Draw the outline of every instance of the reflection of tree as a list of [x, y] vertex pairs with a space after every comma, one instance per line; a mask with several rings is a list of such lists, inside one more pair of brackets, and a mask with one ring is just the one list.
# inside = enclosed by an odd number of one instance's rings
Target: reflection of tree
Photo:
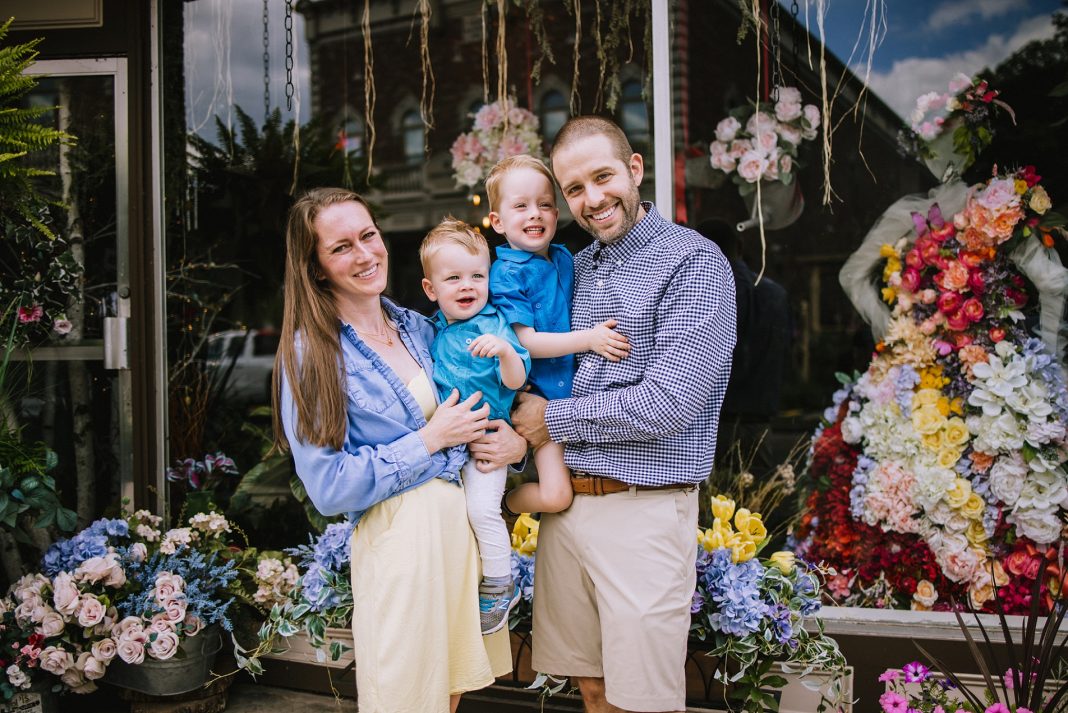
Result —
[[366, 172], [361, 159], [345, 154], [328, 124], [314, 119], [301, 127], [297, 142], [292, 121], [282, 124], [280, 111], [276, 109], [262, 127], [236, 105], [237, 123], [232, 130], [217, 118], [215, 143], [194, 134], [188, 136], [187, 186], [183, 221], [172, 228], [168, 237], [168, 318], [171, 397], [171, 458], [200, 457], [211, 448], [231, 449], [243, 440], [237, 429], [244, 418], [227, 418], [222, 385], [205, 370], [203, 350], [208, 334], [228, 326], [277, 324], [281, 311], [281, 278], [284, 263], [284, 220], [295, 195], [308, 188], [325, 185], [348, 185], [358, 191], [366, 186], [353, 184], [352, 177], [362, 178]]

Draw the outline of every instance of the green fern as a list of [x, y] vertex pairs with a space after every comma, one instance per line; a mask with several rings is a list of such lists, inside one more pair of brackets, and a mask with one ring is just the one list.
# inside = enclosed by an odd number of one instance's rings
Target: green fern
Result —
[[[4, 212], [12, 211], [49, 238], [55, 237], [50, 228], [39, 220], [37, 207], [47, 202], [37, 189], [33, 179], [54, 174], [53, 172], [27, 165], [26, 160], [29, 155], [58, 143], [72, 143], [75, 138], [38, 120], [54, 111], [54, 107], [20, 107], [20, 100], [36, 86], [36, 78], [24, 73], [34, 62], [38, 54], [36, 47], [42, 39], [35, 39], [23, 44], [0, 47], [0, 206]], [[13, 17], [0, 25], [0, 44], [6, 39]]]

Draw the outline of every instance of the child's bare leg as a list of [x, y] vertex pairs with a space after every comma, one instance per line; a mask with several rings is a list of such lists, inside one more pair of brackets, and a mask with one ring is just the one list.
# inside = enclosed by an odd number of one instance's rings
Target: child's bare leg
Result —
[[538, 481], [525, 483], [510, 491], [506, 498], [506, 505], [512, 512], [559, 512], [566, 509], [571, 503], [573, 495], [570, 479], [570, 472], [564, 463], [563, 445], [553, 442], [549, 442], [537, 449], [534, 454], [538, 475]]

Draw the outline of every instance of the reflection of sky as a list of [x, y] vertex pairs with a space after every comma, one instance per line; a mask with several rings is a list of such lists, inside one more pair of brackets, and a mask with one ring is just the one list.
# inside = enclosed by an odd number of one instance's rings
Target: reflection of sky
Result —
[[[186, 113], [187, 128], [211, 140], [216, 140], [215, 116], [231, 127], [237, 120], [231, 106], [238, 105], [261, 126], [264, 118], [263, 3], [259, 0], [197, 0], [184, 4]], [[286, 110], [285, 29], [285, 3], [280, 0], [268, 0], [270, 99], [271, 110], [281, 107], [283, 123], [298, 111], [302, 124], [309, 119], [310, 99], [308, 49], [304, 34], [303, 16], [293, 10], [294, 76], [294, 112]]]
[[[1055, 32], [1050, 15], [1062, 7], [1060, 0], [844, 0], [830, 3], [825, 23], [828, 47], [843, 60], [848, 59], [867, 19], [870, 23], [871, 5], [881, 5], [886, 21], [886, 37], [874, 53], [870, 84], [875, 93], [900, 114], [907, 116], [918, 96], [929, 91], [946, 91], [949, 79], [958, 72], [973, 75], [985, 68], [992, 68], [1032, 40], [1051, 38]], [[865, 56], [863, 41], [850, 62], [854, 70], [863, 77]], [[818, 37], [814, 0], [809, 0], [809, 26]], [[806, 2], [800, 0], [802, 19]], [[780, 0], [788, 8], [790, 0]]]
[[[1062, 6], [1060, 0], [828, 0], [825, 27], [828, 47], [844, 61], [848, 59], [874, 5], [885, 15], [887, 35], [873, 53], [870, 84], [875, 92], [902, 116], [909, 113], [917, 96], [928, 91], [942, 90], [957, 71], [973, 74], [986, 67], [993, 67], [1030, 41], [1053, 36], [1052, 13]], [[214, 140], [214, 115], [228, 123], [234, 121], [231, 105], [238, 104], [259, 123], [263, 120], [263, 3], [259, 0], [197, 0], [185, 3], [187, 123], [190, 129]], [[284, 2], [269, 0], [270, 87], [272, 108], [281, 106], [284, 120], [292, 115], [285, 110]], [[309, 63], [302, 16], [294, 11], [293, 34], [297, 52], [295, 69], [296, 97], [302, 123], [310, 117]], [[802, 22], [807, 14], [812, 34], [818, 37], [816, 0], [798, 0]], [[865, 47], [862, 41], [850, 64], [858, 74], [864, 75]], [[780, 0], [787, 13], [791, 0]]]

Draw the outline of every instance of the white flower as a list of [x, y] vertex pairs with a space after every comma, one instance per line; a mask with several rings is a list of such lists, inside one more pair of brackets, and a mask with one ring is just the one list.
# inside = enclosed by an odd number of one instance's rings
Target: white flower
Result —
[[8, 680], [13, 687], [21, 689], [29, 687], [30, 679], [21, 669], [18, 665], [12, 664], [6, 670]]
[[990, 490], [999, 500], [1011, 508], [1015, 506], [1020, 496], [1025, 477], [1029, 470], [1019, 453], [1013, 453], [997, 459], [991, 467], [989, 473]]
[[1055, 508], [1044, 510], [1029, 510], [1009, 514], [1007, 519], [1016, 526], [1018, 534], [1028, 538], [1040, 545], [1047, 545], [1057, 540], [1060, 536], [1062, 525]]
[[204, 513], [198, 513], [191, 518], [189, 522], [193, 529], [198, 530], [210, 536], [218, 536], [231, 530], [230, 524], [224, 516], [212, 511], [206, 514]]
[[1068, 485], [1065, 481], [1064, 473], [1060, 471], [1035, 472], [1031, 469], [1029, 476], [1025, 478], [1016, 503], [1017, 510], [1028, 509], [1044, 510], [1054, 508], [1062, 502], [1068, 494]]

